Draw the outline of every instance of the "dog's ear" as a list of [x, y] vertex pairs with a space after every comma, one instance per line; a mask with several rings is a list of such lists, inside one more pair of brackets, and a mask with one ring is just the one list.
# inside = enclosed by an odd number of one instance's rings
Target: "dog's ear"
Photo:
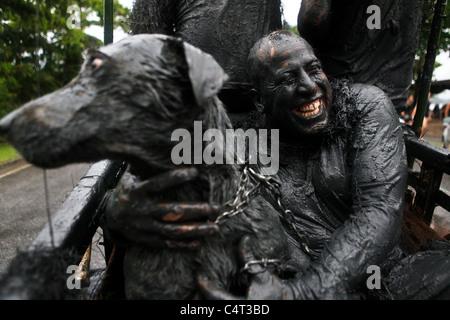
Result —
[[163, 49], [168, 51], [170, 59], [175, 59], [176, 63], [180, 63], [181, 60], [187, 70], [194, 96], [198, 105], [203, 105], [205, 101], [217, 94], [221, 89], [224, 83], [227, 81], [228, 77], [217, 61], [210, 55], [178, 38], [172, 37], [167, 37], [165, 40], [165, 45]]
[[199, 105], [203, 105], [205, 101], [217, 94], [218, 94], [224, 84], [227, 80], [228, 76], [216, 60], [212, 56], [189, 44], [184, 43], [185, 56], [189, 71], [189, 76], [195, 98]]

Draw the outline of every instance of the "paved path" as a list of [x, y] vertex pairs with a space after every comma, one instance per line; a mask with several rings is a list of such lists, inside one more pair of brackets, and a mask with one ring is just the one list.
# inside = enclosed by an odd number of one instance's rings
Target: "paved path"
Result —
[[[44, 178], [43, 170], [30, 165], [23, 161], [19, 161], [6, 167], [0, 168], [0, 274], [5, 271], [16, 254], [18, 250], [25, 250], [47, 223], [47, 213], [45, 197]], [[59, 207], [66, 196], [84, 175], [90, 166], [86, 164], [77, 164], [57, 169], [47, 170], [47, 176], [49, 195], [50, 213], [54, 213]]]

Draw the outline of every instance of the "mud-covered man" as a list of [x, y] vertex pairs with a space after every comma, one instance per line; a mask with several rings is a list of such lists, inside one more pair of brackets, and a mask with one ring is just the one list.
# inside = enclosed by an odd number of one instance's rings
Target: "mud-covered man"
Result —
[[[300, 248], [308, 247], [311, 263], [306, 270], [298, 273], [295, 279], [282, 281], [257, 265], [253, 267], [254, 280], [248, 291], [249, 299], [448, 299], [450, 295], [450, 251], [448, 242], [430, 242], [428, 250], [410, 255], [406, 252], [401, 233], [403, 202], [406, 185], [407, 168], [402, 130], [393, 104], [383, 91], [374, 86], [350, 83], [341, 80], [329, 82], [313, 50], [305, 40], [291, 33], [282, 31], [272, 33], [259, 41], [249, 53], [249, 66], [255, 90], [255, 102], [265, 114], [248, 122], [249, 126], [263, 126], [280, 129], [280, 169], [277, 177], [282, 186], [282, 205], [295, 213], [293, 221], [280, 209], [280, 214], [290, 241]], [[235, 298], [214, 287], [200, 275], [199, 282], [207, 298], [220, 299]], [[380, 269], [378, 288], [367, 285], [369, 276], [374, 267]], [[240, 251], [244, 261], [252, 260], [252, 252], [241, 246]], [[276, 200], [267, 192], [266, 197], [277, 208]]]
[[[249, 65], [255, 90], [255, 101], [264, 112], [257, 124], [280, 129], [280, 169], [277, 177], [282, 186], [282, 204], [294, 213], [295, 218], [292, 222], [279, 210], [290, 240], [300, 248], [305, 241], [313, 263], [293, 281], [285, 282], [271, 280], [266, 283], [259, 278], [271, 278], [266, 274], [259, 272], [254, 287], [249, 289], [249, 298], [292, 299], [339, 299], [358, 298], [364, 295], [368, 269], [372, 264], [383, 268], [389, 257], [400, 258], [401, 252], [397, 246], [400, 236], [403, 196], [405, 191], [407, 168], [402, 130], [392, 103], [381, 90], [375, 87], [338, 81], [330, 84], [313, 50], [305, 40], [291, 33], [280, 31], [266, 36], [252, 48], [249, 58]], [[201, 281], [207, 294], [213, 297], [220, 297], [222, 293], [208, 287], [207, 281]], [[277, 207], [276, 201], [267, 193], [266, 197]]]

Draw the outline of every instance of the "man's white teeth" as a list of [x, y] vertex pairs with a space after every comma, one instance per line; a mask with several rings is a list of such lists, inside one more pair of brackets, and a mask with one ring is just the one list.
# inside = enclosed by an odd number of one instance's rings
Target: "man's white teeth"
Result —
[[313, 103], [296, 108], [295, 112], [305, 117], [310, 117], [316, 115], [320, 112], [320, 108], [321, 102], [322, 101], [318, 100], [314, 102]]

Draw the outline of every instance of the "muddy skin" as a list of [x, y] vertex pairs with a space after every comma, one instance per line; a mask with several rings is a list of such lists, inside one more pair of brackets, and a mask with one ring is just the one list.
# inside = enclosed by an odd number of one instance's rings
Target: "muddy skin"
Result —
[[[413, 74], [413, 67], [422, 19], [422, 10], [423, 0], [379, 0], [375, 1], [369, 0], [303, 0], [298, 19], [298, 29], [301, 35], [311, 44], [322, 63], [326, 74], [330, 77], [348, 79], [356, 83], [362, 83], [376, 86], [383, 90], [392, 101], [399, 115], [405, 109]], [[372, 14], [366, 13], [367, 8], [372, 5], [377, 5], [380, 9], [380, 29], [369, 29], [366, 22]]]

